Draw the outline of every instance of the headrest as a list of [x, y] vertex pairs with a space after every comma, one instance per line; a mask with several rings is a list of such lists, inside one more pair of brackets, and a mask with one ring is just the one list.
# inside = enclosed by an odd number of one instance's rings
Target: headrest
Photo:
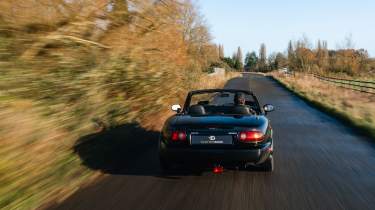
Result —
[[234, 114], [245, 115], [250, 114], [250, 111], [248, 107], [246, 106], [234, 106], [232, 112]]
[[189, 107], [189, 114], [192, 115], [204, 115], [206, 114], [205, 109], [202, 105], [200, 105], [196, 104], [198, 105], [193, 105]]

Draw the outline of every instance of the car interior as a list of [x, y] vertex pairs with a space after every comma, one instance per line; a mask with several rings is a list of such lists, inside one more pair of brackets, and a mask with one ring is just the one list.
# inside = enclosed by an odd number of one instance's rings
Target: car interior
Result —
[[192, 100], [192, 102], [188, 109], [188, 114], [193, 116], [210, 115], [252, 115], [262, 113], [259, 107], [255, 101], [250, 99], [254, 96], [247, 95], [245, 102], [245, 105], [234, 105], [234, 93], [216, 93], [209, 96], [199, 96], [199, 98], [209, 99], [207, 100], [200, 100], [196, 101]]

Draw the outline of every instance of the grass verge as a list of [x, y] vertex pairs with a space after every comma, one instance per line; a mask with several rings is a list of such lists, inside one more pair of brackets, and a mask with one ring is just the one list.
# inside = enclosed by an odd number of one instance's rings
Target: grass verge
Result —
[[279, 83], [279, 84], [307, 102], [307, 103], [332, 116], [351, 126], [361, 133], [374, 139], [375, 141], [375, 108], [373, 105], [375, 101], [375, 96], [344, 89], [320, 81], [308, 75], [298, 74], [295, 76], [288, 76], [277, 73], [271, 73], [269, 76]]

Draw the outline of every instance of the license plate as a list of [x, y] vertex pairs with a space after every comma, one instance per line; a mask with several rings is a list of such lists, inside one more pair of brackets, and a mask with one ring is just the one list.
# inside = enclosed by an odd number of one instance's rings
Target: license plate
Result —
[[193, 135], [191, 141], [192, 145], [203, 144], [232, 144], [233, 138], [231, 135]]

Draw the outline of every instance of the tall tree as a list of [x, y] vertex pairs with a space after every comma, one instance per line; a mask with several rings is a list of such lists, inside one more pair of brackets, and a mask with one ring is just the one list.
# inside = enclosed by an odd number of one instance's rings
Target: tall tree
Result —
[[255, 69], [258, 61], [258, 57], [256, 53], [256, 52], [252, 51], [254, 52], [248, 53], [247, 54], [245, 60], [245, 67], [246, 71], [256, 70]]
[[267, 57], [266, 46], [263, 42], [260, 47], [259, 54], [259, 58], [258, 67], [259, 71], [266, 71], [267, 63]]
[[271, 53], [268, 57], [268, 66], [267, 66], [268, 68], [266, 69], [270, 70], [274, 70], [278, 68], [277, 66], [276, 57], [276, 53]]
[[242, 70], [243, 68], [243, 56], [242, 51], [240, 47], [238, 47], [236, 55], [236, 61], [235, 59], [236, 65], [236, 69], [238, 70]]
[[231, 57], [233, 65], [233, 67], [234, 69], [239, 70], [239, 65], [238, 61], [237, 54], [235, 51], [232, 55], [232, 59]]
[[328, 65], [329, 59], [327, 46], [327, 42], [325, 41], [318, 40], [318, 42], [316, 52], [316, 63], [320, 69], [326, 69]]
[[235, 64], [234, 60], [230, 57], [226, 57], [222, 58], [222, 62], [223, 60], [229, 67], [234, 69], [235, 68]]
[[235, 61], [237, 60], [237, 53], [233, 53], [232, 56], [232, 60]]
[[295, 60], [295, 53], [292, 41], [290, 40], [288, 44], [287, 54], [288, 58], [288, 65], [290, 69], [293, 69]]
[[323, 41], [322, 46], [322, 53], [323, 51], [322, 57], [323, 61], [322, 62], [322, 66], [324, 69], [328, 68], [329, 62], [329, 58], [328, 43], [327, 41]]
[[281, 54], [280, 52], [276, 54], [275, 61], [274, 65], [275, 69], [278, 69], [286, 66], [287, 64], [287, 60], [286, 56], [282, 53]]

